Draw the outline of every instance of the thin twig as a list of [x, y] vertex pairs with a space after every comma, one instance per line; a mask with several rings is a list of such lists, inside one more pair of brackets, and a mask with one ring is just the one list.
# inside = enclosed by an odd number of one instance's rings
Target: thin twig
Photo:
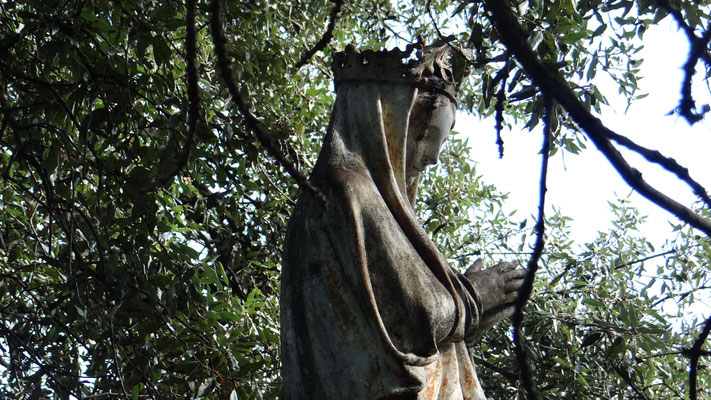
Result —
[[617, 270], [630, 266], [634, 264], [642, 263], [649, 260], [667, 255], [677, 253], [677, 249], [674, 249], [655, 254], [628, 262], [620, 264], [615, 266], [614, 269]]
[[502, 42], [515, 56], [531, 80], [543, 93], [553, 97], [566, 110], [573, 121], [585, 132], [601, 153], [603, 153], [627, 184], [649, 200], [671, 213], [683, 221], [711, 236], [711, 222], [700, 216], [687, 207], [672, 199], [647, 183], [640, 172], [631, 166], [610, 141], [614, 133], [586, 109], [558, 71], [545, 66], [527, 44], [526, 34], [514, 15], [509, 2], [504, 0], [484, 0], [489, 18], [499, 33]]
[[674, 174], [681, 180], [686, 183], [701, 200], [709, 207], [711, 207], [711, 198], [704, 187], [698, 182], [690, 177], [688, 168], [683, 167], [673, 158], [664, 156], [661, 152], [647, 148], [636, 143], [630, 139], [614, 132], [608, 132], [609, 138], [635, 152], [641, 155], [646, 159], [651, 162], [661, 166], [668, 171]]
[[671, 294], [664, 297], [656, 301], [652, 305], [652, 307], [656, 307], [658, 305], [671, 299], [675, 299], [677, 304], [678, 304], [687, 297], [699, 291], [711, 289], [711, 286], [705, 285], [700, 286], [696, 287], [684, 292], [677, 294]]
[[281, 150], [277, 148], [271, 137], [252, 113], [242, 97], [232, 76], [230, 63], [225, 48], [226, 41], [222, 27], [220, 12], [220, 4], [219, 0], [211, 0], [211, 31], [218, 67], [220, 71], [222, 79], [226, 85], [230, 94], [232, 102], [236, 105], [238, 109], [243, 116], [248, 128], [255, 136], [260, 143], [265, 147], [267, 151], [289, 174], [298, 184], [303, 189], [309, 190], [318, 200], [322, 206], [327, 207], [327, 201], [324, 195], [315, 187], [306, 178], [285, 156]]
[[506, 370], [496, 365], [481, 357], [475, 356], [477, 355], [472, 355], [472, 358], [475, 362], [477, 366], [482, 366], [486, 368], [490, 369], [494, 371], [502, 376], [510, 382], [514, 384], [518, 381], [518, 376], [514, 373]]
[[334, 5], [329, 16], [329, 22], [327, 28], [322, 37], [315, 46], [306, 51], [295, 65], [297, 70], [307, 64], [309, 59], [317, 52], [324, 49], [332, 39], [335, 26], [340, 11], [345, 0], [332, 0]]
[[684, 399], [684, 396], [680, 393], [679, 393], [677, 389], [671, 386], [665, 381], [664, 382], [663, 380], [662, 385], [668, 389], [679, 399]]
[[501, 86], [496, 95], [495, 112], [495, 119], [496, 123], [495, 125], [497, 138], [496, 143], [498, 145], [499, 157], [502, 160], [504, 153], [504, 142], [502, 136], [504, 125], [504, 103], [506, 99], [506, 87], [509, 75], [509, 74], [514, 64], [507, 60], [506, 64], [492, 81], [491, 85], [495, 84], [496, 80], [500, 77], [501, 81]]
[[457, 48], [449, 43], [453, 40], [453, 36], [445, 37], [442, 33], [436, 20], [435, 19], [431, 9], [431, 0], [427, 0], [426, 4], [426, 8], [431, 21], [440, 40], [441, 40], [447, 44], [453, 49]]
[[644, 400], [650, 400], [650, 398], [639, 388], [637, 386], [627, 372], [621, 369], [618, 365], [611, 361], [610, 364], [615, 371], [625, 382], [635, 393], [638, 397]]
[[512, 322], [514, 333], [515, 352], [517, 356], [522, 384], [526, 390], [528, 400], [541, 398], [534, 383], [530, 366], [527, 361], [527, 357], [523, 342], [522, 332], [523, 310], [533, 290], [533, 285], [539, 262], [544, 249], [545, 217], [545, 199], [547, 188], [546, 184], [551, 137], [551, 118], [553, 106], [550, 97], [545, 97], [544, 138], [541, 152], [542, 156], [538, 212], [537, 222], [535, 227], [536, 235], [536, 240], [533, 253], [528, 262], [528, 271], [518, 295]]
[[[122, 394], [108, 391], [110, 392], [105, 392], [89, 395], [82, 397], [82, 400], [96, 399], [107, 398], [117, 398]], [[124, 393], [125, 397], [126, 396], [128, 394]]]
[[[450, 49], [452, 51], [460, 56], [465, 61], [466, 65], [465, 70], [463, 76], [469, 75], [467, 74], [472, 65], [476, 65], [476, 61], [472, 59], [470, 55], [464, 53], [469, 53], [463, 50], [471, 50], [471, 43], [468, 43], [463, 49], [462, 47], [453, 45], [452, 42], [456, 37], [452, 35], [445, 37], [441, 31], [439, 25], [435, 19], [431, 9], [431, 0], [427, 0], [426, 7], [429, 16], [433, 26], [434, 27], [440, 41], [447, 45]], [[464, 82], [463, 81], [458, 83], [460, 85]]]
[[108, 324], [111, 331], [111, 335], [109, 338], [109, 342], [111, 346], [113, 360], [119, 380], [120, 385], [124, 396], [128, 396], [128, 391], [127, 391], [122, 370], [123, 366], [118, 355], [115, 341], [116, 335], [114, 331], [113, 321], [110, 319]]

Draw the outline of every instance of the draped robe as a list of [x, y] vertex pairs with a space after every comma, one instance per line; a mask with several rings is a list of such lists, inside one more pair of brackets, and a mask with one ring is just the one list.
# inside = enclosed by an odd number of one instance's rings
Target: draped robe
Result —
[[484, 399], [466, 343], [475, 332], [482, 309], [473, 288], [463, 275], [446, 263], [414, 215], [405, 181], [405, 161], [408, 121], [418, 88], [392, 83], [348, 82], [340, 84], [327, 135], [310, 181], [327, 199], [326, 207], [311, 193], [305, 190], [300, 196], [288, 226], [283, 263], [281, 290], [281, 310], [284, 398], [292, 400], [309, 399]]

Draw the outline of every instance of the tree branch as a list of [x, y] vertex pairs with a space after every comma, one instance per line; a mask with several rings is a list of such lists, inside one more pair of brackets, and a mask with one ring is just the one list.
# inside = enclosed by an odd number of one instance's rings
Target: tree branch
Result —
[[297, 70], [307, 64], [309, 59], [317, 52], [324, 49], [333, 37], [333, 32], [340, 11], [344, 2], [343, 0], [331, 0], [334, 4], [334, 5], [329, 16], [329, 23], [322, 37], [315, 46], [306, 51], [295, 65]]
[[650, 400], [650, 398], [639, 388], [637, 386], [627, 372], [621, 369], [618, 365], [611, 361], [610, 360], [610, 364], [618, 375], [622, 378], [625, 382], [635, 393], [638, 397], [644, 400]]
[[624, 263], [614, 266], [615, 271], [635, 264], [642, 263], [651, 259], [671, 254], [677, 254], [677, 249], [673, 249], [667, 251], [655, 254], [645, 257], [637, 259], [636, 260]]
[[609, 138], [621, 145], [641, 155], [646, 159], [651, 162], [659, 165], [668, 171], [675, 174], [681, 180], [686, 183], [701, 200], [709, 207], [711, 207], [711, 200], [705, 188], [699, 183], [690, 177], [688, 168], [681, 166], [677, 161], [670, 157], [665, 156], [656, 150], [649, 149], [636, 143], [630, 139], [614, 132], [609, 132]]
[[220, 4], [219, 0], [211, 0], [211, 32], [218, 66], [222, 79], [226, 85], [231, 97], [231, 100], [243, 116], [248, 129], [253, 133], [256, 138], [266, 149], [269, 154], [283, 167], [302, 189], [306, 189], [313, 193], [320, 203], [325, 207], [327, 206], [327, 201], [324, 195], [308, 181], [306, 177], [287, 159], [281, 150], [277, 148], [271, 137], [252, 113], [247, 105], [242, 98], [235, 82], [232, 76], [230, 63], [226, 51], [226, 41], [222, 27], [222, 23], [220, 17]]
[[[692, 46], [700, 40], [696, 35], [693, 28], [688, 25], [684, 19], [679, 8], [672, 6], [668, 0], [657, 0], [657, 4], [662, 8], [671, 14], [679, 26], [684, 32], [687, 36], [688, 40], [691, 42]], [[707, 65], [711, 67], [711, 56], [708, 52], [704, 52], [701, 57]]]
[[700, 40], [692, 41], [689, 56], [683, 68], [684, 72], [684, 78], [681, 93], [682, 97], [680, 101], [679, 112], [687, 121], [691, 125], [703, 119], [705, 113], [709, 111], [707, 106], [699, 112], [696, 111], [695, 102], [692, 95], [692, 80], [699, 58], [704, 54], [708, 54], [706, 50], [711, 39], [711, 27], [709, 27]]
[[603, 153], [627, 184], [649, 200], [671, 213], [683, 221], [711, 236], [711, 222], [701, 217], [685, 206], [672, 199], [651, 186], [642, 178], [642, 174], [630, 165], [609, 140], [615, 133], [603, 125], [601, 121], [590, 113], [577, 98], [566, 82], [558, 72], [544, 66], [527, 44], [525, 32], [518, 22], [510, 7], [510, 2], [503, 0], [485, 0], [485, 5], [492, 23], [497, 30], [504, 44], [515, 56], [526, 72], [528, 76], [540, 89], [543, 93], [550, 96], [563, 106], [573, 120], [587, 135], [599, 150]]
[[[677, 299], [675, 299], [677, 304], [679, 303], [687, 297], [699, 291], [711, 289], [711, 286], [705, 285], [700, 285], [702, 286], [695, 287], [691, 289], [684, 292], [679, 293]], [[654, 302], [652, 305], [654, 307], [670, 299], [673, 299], [678, 295], [670, 294]]]
[[66, 385], [63, 382], [54, 372], [65, 372], [63, 369], [56, 367], [49, 363], [46, 363], [42, 356], [36, 354], [33, 348], [26, 344], [25, 341], [4, 323], [4, 321], [0, 323], [0, 331], [7, 333], [6, 340], [8, 341], [15, 341], [27, 354], [30, 361], [36, 365], [42, 372], [50, 377], [57, 385], [60, 390], [60, 394], [77, 396], [77, 392], [76, 392]]
[[544, 249], [545, 217], [545, 203], [548, 163], [550, 151], [551, 133], [551, 118], [553, 106], [550, 97], [545, 96], [544, 136], [543, 144], [541, 152], [542, 159], [537, 223], [535, 227], [536, 235], [536, 240], [533, 253], [528, 262], [528, 271], [518, 295], [512, 320], [514, 335], [515, 352], [518, 360], [520, 377], [526, 391], [528, 399], [539, 399], [540, 395], [535, 387], [530, 366], [527, 361], [527, 357], [523, 343], [522, 330], [523, 310], [532, 293], [535, 276], [539, 266], [538, 264]]
[[711, 56], [706, 50], [711, 39], [711, 28], [710, 26], [701, 38], [695, 35], [694, 29], [687, 24], [679, 8], [671, 5], [668, 0], [657, 0], [657, 3], [665, 10], [670, 13], [677, 23], [687, 36], [690, 46], [690, 51], [689, 56], [683, 68], [684, 72], [684, 79], [682, 85], [681, 93], [682, 97], [678, 109], [678, 113], [684, 117], [691, 126], [702, 119], [705, 113], [709, 111], [707, 107], [699, 113], [695, 109], [695, 103], [692, 96], [691, 89], [692, 79], [699, 59], [703, 59], [708, 66], [711, 67]]
[[491, 370], [499, 374], [510, 382], [516, 384], [519, 377], [514, 373], [501, 368], [485, 359], [472, 354], [472, 358], [475, 362], [478, 367], [480, 365]]
[[496, 144], [498, 145], [499, 159], [502, 159], [504, 154], [504, 142], [502, 138], [502, 133], [504, 126], [504, 103], [506, 99], [506, 87], [509, 74], [514, 64], [509, 60], [507, 60], [505, 65], [497, 74], [490, 84], [493, 85], [500, 79], [501, 85], [499, 90], [496, 95], [495, 112], [495, 117], [496, 123], [495, 125], [497, 137]]
[[707, 352], [702, 351], [702, 347], [711, 332], [711, 316], [709, 316], [704, 325], [701, 333], [695, 341], [691, 349], [689, 349], [684, 353], [690, 358], [689, 381], [689, 400], [697, 400], [697, 386], [698, 364], [699, 358]]

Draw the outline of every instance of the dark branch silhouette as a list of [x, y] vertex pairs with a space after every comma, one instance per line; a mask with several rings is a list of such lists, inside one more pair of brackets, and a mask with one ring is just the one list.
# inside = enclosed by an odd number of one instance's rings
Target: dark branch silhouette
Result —
[[330, 0], [335, 3], [329, 16], [329, 23], [322, 37], [317, 43], [317, 44], [305, 52], [295, 66], [298, 69], [306, 65], [311, 57], [317, 52], [324, 49], [332, 39], [335, 26], [338, 16], [343, 5], [344, 0]]
[[[684, 32], [686, 34], [689, 41], [693, 46], [701, 39], [695, 35], [694, 29], [687, 24], [679, 8], [672, 6], [668, 0], [657, 0], [657, 4], [662, 8], [668, 12], [675, 20], [679, 26]], [[711, 66], [711, 56], [708, 52], [704, 52], [701, 57], [708, 66]]]
[[691, 90], [692, 79], [699, 59], [703, 59], [708, 66], [711, 67], [711, 56], [707, 50], [711, 36], [711, 27], [709, 27], [701, 38], [697, 36], [692, 27], [688, 25], [683, 16], [680, 9], [670, 4], [669, 0], [657, 0], [658, 5], [671, 14], [679, 26], [685, 33], [689, 41], [690, 47], [689, 57], [683, 67], [684, 75], [681, 92], [682, 97], [679, 104], [677, 111], [691, 125], [703, 119], [705, 114], [709, 111], [708, 106], [699, 113], [696, 109]]
[[675, 174], [678, 178], [689, 185], [697, 196], [709, 207], [711, 207], [711, 200], [705, 188], [699, 183], [690, 177], [688, 169], [680, 165], [677, 161], [670, 157], [667, 157], [658, 151], [646, 148], [638, 144], [626, 137], [613, 132], [608, 132], [609, 138], [621, 145], [641, 155], [650, 162], [657, 164], [670, 172]]
[[644, 262], [655, 258], [662, 257], [668, 255], [677, 253], [676, 248], [671, 250], [655, 254], [628, 262], [624, 263], [614, 266], [614, 269], [617, 270], [625, 268], [635, 264], [644, 263]]
[[544, 248], [545, 220], [545, 198], [547, 190], [546, 184], [547, 180], [548, 162], [550, 153], [552, 104], [550, 97], [545, 97], [544, 138], [541, 151], [542, 159], [537, 223], [535, 227], [536, 239], [533, 252], [528, 262], [528, 271], [518, 295], [512, 320], [514, 335], [515, 352], [517, 357], [522, 384], [526, 390], [528, 399], [536, 399], [540, 397], [534, 383], [530, 366], [528, 362], [522, 336], [523, 310], [532, 293], [535, 277]]
[[326, 206], [326, 200], [322, 193], [310, 183], [307, 179], [286, 157], [283, 153], [276, 145], [271, 137], [252, 113], [242, 97], [232, 76], [230, 63], [226, 51], [225, 45], [226, 41], [222, 27], [222, 23], [220, 18], [220, 4], [219, 0], [212, 0], [210, 9], [211, 15], [211, 33], [218, 67], [223, 81], [226, 85], [231, 97], [232, 101], [244, 118], [247, 127], [254, 135], [261, 144], [265, 147], [267, 151], [287, 172], [298, 184], [301, 188], [311, 191], [324, 207]]
[[705, 322], [702, 331], [695, 341], [691, 349], [689, 349], [684, 353], [690, 358], [689, 381], [689, 400], [697, 400], [697, 387], [698, 365], [699, 358], [703, 355], [708, 355], [708, 353], [703, 351], [702, 347], [711, 332], [711, 315]]
[[689, 56], [683, 68], [684, 76], [681, 93], [682, 97], [680, 101], [679, 112], [687, 121], [691, 125], [703, 119], [705, 114], [709, 111], [708, 105], [700, 111], [696, 110], [695, 102], [692, 95], [692, 81], [699, 58], [704, 54], [708, 54], [706, 50], [711, 39], [711, 27], [709, 27], [701, 39], [692, 42]]
[[0, 324], [0, 332], [4, 332], [9, 343], [7, 344], [16, 346], [22, 348], [24, 352], [28, 355], [33, 364], [37, 365], [40, 375], [47, 375], [56, 384], [58, 389], [60, 389], [60, 394], [65, 396], [70, 395], [75, 397], [79, 394], [64, 384], [62, 379], [58, 377], [57, 372], [61, 375], [65, 375], [62, 369], [46, 362], [43, 356], [36, 353], [34, 349], [30, 346], [18, 335], [2, 321]]
[[549, 95], [567, 111], [571, 118], [587, 135], [599, 150], [603, 153], [627, 184], [649, 200], [671, 213], [683, 221], [711, 236], [711, 222], [696, 214], [692, 210], [669, 197], [647, 183], [640, 172], [631, 166], [610, 141], [611, 137], [617, 135], [612, 131], [603, 125], [601, 121], [590, 113], [578, 99], [572, 90], [558, 72], [545, 66], [527, 44], [526, 33], [520, 25], [512, 11], [508, 1], [486, 0], [485, 5], [492, 23], [497, 30], [503, 43], [515, 56], [529, 77], [540, 89], [543, 93]]
[[509, 75], [509, 74], [514, 64], [509, 61], [507, 61], [505, 66], [497, 74], [492, 81], [490, 85], [494, 86], [500, 79], [501, 84], [500, 88], [496, 95], [495, 112], [495, 119], [496, 123], [495, 125], [497, 138], [496, 143], [498, 145], [499, 159], [503, 158], [504, 152], [504, 142], [502, 138], [502, 133], [504, 125], [504, 103], [506, 99], [506, 87]]

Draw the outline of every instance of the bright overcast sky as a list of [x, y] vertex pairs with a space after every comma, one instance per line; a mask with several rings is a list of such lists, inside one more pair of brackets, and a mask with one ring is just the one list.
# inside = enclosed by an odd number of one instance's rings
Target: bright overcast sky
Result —
[[[683, 74], [681, 68], [687, 58], [688, 46], [685, 37], [670, 20], [666, 26], [650, 28], [645, 34], [641, 71], [644, 77], [640, 82], [640, 93], [649, 93], [648, 97], [635, 102], [625, 114], [626, 101], [614, 97], [618, 90], [612, 86], [603, 92], [612, 106], [602, 108], [602, 121], [606, 126], [646, 147], [660, 150], [663, 154], [674, 158], [683, 166], [689, 168], [691, 176], [707, 188], [711, 188], [711, 121], [704, 120], [691, 127], [679, 117], [666, 115], [678, 105]], [[607, 202], [629, 195], [631, 190], [593, 144], [588, 142], [588, 148], [578, 156], [560, 151], [550, 159], [546, 214], [551, 214], [551, 203], [565, 215], [572, 217], [573, 237], [578, 241], [593, 240], [598, 230], [608, 230], [613, 215]], [[542, 140], [540, 129], [532, 132], [519, 128], [504, 131], [505, 151], [503, 160], [498, 158], [493, 119], [482, 121], [461, 113], [457, 118], [456, 130], [470, 135], [471, 156], [478, 163], [477, 172], [483, 175], [485, 183], [493, 184], [501, 191], [510, 193], [508, 208], [518, 210], [521, 218], [537, 213], [540, 160], [538, 153]], [[673, 238], [668, 220], [676, 220], [669, 214], [634, 192], [630, 200], [648, 219], [641, 231], [659, 249], [665, 240]], [[688, 206], [696, 199], [685, 185], [679, 184], [674, 176], [656, 167], [648, 167], [648, 163], [639, 157], [628, 157], [628, 161], [642, 172], [645, 179], [676, 200]], [[708, 89], [702, 79], [696, 79], [694, 95], [698, 106], [711, 103]]]

